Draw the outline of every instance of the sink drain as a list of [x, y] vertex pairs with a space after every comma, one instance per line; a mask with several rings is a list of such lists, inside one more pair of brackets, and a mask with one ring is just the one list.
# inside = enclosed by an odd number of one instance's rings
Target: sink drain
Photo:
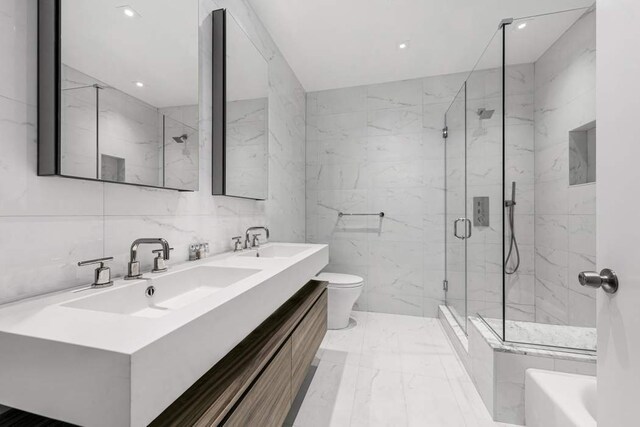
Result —
[[145, 295], [148, 297], [152, 297], [155, 293], [155, 287], [153, 286], [148, 286], [145, 291]]

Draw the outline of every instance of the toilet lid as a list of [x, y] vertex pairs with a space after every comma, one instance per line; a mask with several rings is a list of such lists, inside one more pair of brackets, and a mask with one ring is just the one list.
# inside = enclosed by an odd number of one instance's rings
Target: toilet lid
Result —
[[317, 280], [330, 282], [329, 283], [330, 286], [339, 287], [354, 287], [362, 284], [363, 278], [353, 275], [337, 273], [320, 273], [316, 278]]

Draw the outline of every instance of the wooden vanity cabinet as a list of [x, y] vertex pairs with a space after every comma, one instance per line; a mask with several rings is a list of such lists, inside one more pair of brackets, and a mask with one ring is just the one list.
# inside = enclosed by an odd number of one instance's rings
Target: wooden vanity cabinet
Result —
[[327, 290], [320, 297], [317, 302], [309, 311], [294, 331], [291, 337], [292, 355], [292, 389], [295, 390], [294, 397], [302, 384], [309, 368], [325, 335], [327, 328]]
[[281, 427], [302, 384], [327, 329], [327, 297], [326, 282], [310, 281], [230, 352], [150, 424], [155, 427], [215, 426], [246, 427]]
[[281, 426], [291, 406], [292, 398], [292, 367], [291, 338], [289, 338], [273, 359], [257, 379], [222, 425], [230, 427], [259, 426]]

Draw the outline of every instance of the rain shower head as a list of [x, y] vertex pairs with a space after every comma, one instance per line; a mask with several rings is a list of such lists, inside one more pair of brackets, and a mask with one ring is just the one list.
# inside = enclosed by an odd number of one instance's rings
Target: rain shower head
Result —
[[490, 119], [493, 115], [495, 110], [491, 110], [484, 108], [480, 108], [477, 110], [477, 114], [480, 120]]
[[187, 134], [183, 134], [183, 135], [171, 138], [176, 142], [176, 143], [181, 144], [186, 142], [188, 138], [188, 136]]

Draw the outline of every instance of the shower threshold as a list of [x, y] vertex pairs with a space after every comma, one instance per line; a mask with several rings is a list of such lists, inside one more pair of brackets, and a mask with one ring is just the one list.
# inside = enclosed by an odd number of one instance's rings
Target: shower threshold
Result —
[[[564, 341], [559, 341], [560, 337], [554, 336], [554, 342], [563, 344], [583, 342], [579, 340], [570, 341], [564, 331], [576, 331], [573, 327], [540, 324], [520, 321], [508, 321], [505, 325], [512, 334], [516, 331], [522, 332], [521, 338], [542, 342], [541, 337], [547, 337], [542, 345], [501, 340], [486, 320], [476, 316], [467, 316], [467, 333], [465, 335], [448, 306], [440, 305], [439, 310], [439, 318], [448, 338], [452, 343], [465, 368], [471, 377], [485, 405], [495, 421], [521, 425], [525, 425], [525, 404], [524, 383], [526, 369], [533, 368], [586, 375], [596, 375], [597, 354], [592, 351], [550, 346], [548, 336], [560, 333]], [[495, 328], [502, 332], [502, 319], [488, 318]], [[588, 328], [575, 328], [581, 332], [587, 332]]]
[[[596, 329], [592, 327], [581, 327], [562, 325], [557, 325], [523, 321], [505, 320], [505, 341], [508, 342], [528, 345], [548, 347], [556, 347], [569, 350], [588, 351], [588, 352], [595, 351], [597, 346], [597, 338]], [[479, 316], [498, 336], [502, 335], [502, 319], [491, 318]]]

